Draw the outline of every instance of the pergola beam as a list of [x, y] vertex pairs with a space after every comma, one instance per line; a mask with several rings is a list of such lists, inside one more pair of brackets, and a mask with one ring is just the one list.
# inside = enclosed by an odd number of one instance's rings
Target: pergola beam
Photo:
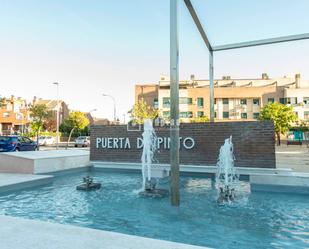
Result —
[[209, 51], [212, 51], [213, 49], [208, 38], [204, 29], [199, 19], [193, 6], [191, 2], [191, 0], [184, 0], [185, 3], [188, 9], [190, 14], [193, 19], [198, 30], [201, 35], [203, 40]]
[[213, 47], [213, 51], [220, 51], [233, 49], [237, 49], [241, 48], [257, 46], [273, 44], [277, 43], [288, 42], [306, 39], [309, 39], [309, 33], [305, 33], [305, 34], [292, 35], [279, 37], [266, 39], [257, 40], [245, 42], [243, 42], [231, 44], [216, 46]]
[[209, 87], [210, 93], [210, 121], [213, 122], [214, 120], [214, 75], [213, 56], [214, 58], [213, 52], [218, 51], [228, 50], [235, 49], [265, 45], [273, 44], [278, 43], [288, 42], [300, 40], [309, 39], [309, 33], [285, 36], [273, 38], [257, 40], [230, 44], [216, 46], [212, 46], [201, 23], [197, 14], [190, 0], [184, 0], [184, 1], [189, 12], [194, 21], [195, 24], [203, 40], [209, 51], [209, 79], [210, 83]]

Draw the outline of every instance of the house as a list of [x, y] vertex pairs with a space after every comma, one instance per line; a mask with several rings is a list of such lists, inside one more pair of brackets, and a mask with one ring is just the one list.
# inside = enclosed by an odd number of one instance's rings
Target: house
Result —
[[19, 97], [17, 98], [12, 95], [10, 98], [2, 98], [0, 109], [0, 135], [9, 135], [26, 132], [28, 131], [31, 119], [30, 118], [30, 113], [29, 109], [30, 105], [28, 104], [26, 100]]
[[[46, 105], [48, 109], [52, 112], [52, 119], [56, 125], [57, 113], [57, 100], [48, 100], [40, 98], [34, 97], [32, 103], [33, 105], [37, 105], [41, 104]], [[68, 119], [69, 114], [69, 110], [68, 106], [63, 100], [59, 100], [59, 124], [60, 126], [67, 117]]]

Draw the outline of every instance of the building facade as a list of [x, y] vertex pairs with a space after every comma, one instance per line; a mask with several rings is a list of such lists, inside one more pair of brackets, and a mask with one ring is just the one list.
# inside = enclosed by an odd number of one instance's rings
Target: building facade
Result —
[[[227, 75], [214, 81], [215, 113], [215, 121], [256, 120], [258, 119], [261, 108], [270, 102], [279, 102], [287, 105], [291, 105], [300, 120], [309, 120], [309, 81], [301, 79], [300, 74], [296, 74], [293, 78], [286, 77], [278, 78], [270, 78], [264, 73], [260, 79], [233, 79]], [[209, 80], [198, 80], [192, 75], [189, 81], [179, 81], [179, 93], [180, 119], [184, 122], [190, 122], [191, 119], [205, 116], [209, 116], [210, 111], [209, 88]], [[161, 75], [159, 83], [149, 84], [137, 84], [135, 87], [135, 101], [143, 98], [148, 105], [158, 108], [160, 117], [168, 121], [170, 115], [169, 111], [170, 105], [170, 83], [169, 78]]]
[[[35, 96], [31, 104], [26, 102], [28, 101], [19, 97], [17, 98], [12, 95], [10, 98], [2, 98], [0, 109], [0, 135], [9, 135], [27, 132], [30, 130], [31, 114], [30, 109], [31, 105], [42, 104], [46, 105], [48, 109], [52, 112], [52, 118], [50, 119], [54, 124], [49, 126], [54, 130], [56, 129], [57, 100], [49, 100], [37, 99]], [[69, 111], [67, 104], [63, 101], [59, 101], [59, 109], [60, 125], [64, 119], [68, 117]]]
[[[50, 110], [52, 113], [52, 121], [53, 119], [56, 123], [57, 115], [57, 100], [47, 100], [39, 98], [34, 97], [32, 104], [35, 105], [42, 104], [47, 106], [48, 110]], [[70, 110], [69, 110], [68, 106], [64, 101], [60, 100], [59, 101], [59, 124], [62, 124], [65, 119], [68, 118]]]
[[0, 134], [3, 135], [10, 135], [16, 133], [22, 132], [26, 132], [28, 130], [30, 122], [30, 117], [29, 106], [26, 101], [26, 100], [21, 98], [17, 98], [12, 95], [10, 98], [3, 98], [1, 103], [0, 110]]

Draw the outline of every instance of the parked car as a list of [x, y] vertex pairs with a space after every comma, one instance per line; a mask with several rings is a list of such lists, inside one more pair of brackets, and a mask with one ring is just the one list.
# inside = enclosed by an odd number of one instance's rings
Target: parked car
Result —
[[80, 147], [78, 146], [85, 147], [86, 147], [90, 145], [90, 138], [87, 136], [82, 136], [78, 137], [75, 141], [75, 147]]
[[51, 136], [40, 136], [38, 140], [38, 144], [41, 145], [51, 145], [55, 143], [55, 138]]
[[20, 136], [0, 136], [0, 152], [22, 151], [33, 151], [37, 150], [38, 147], [37, 143], [30, 139], [26, 137]]

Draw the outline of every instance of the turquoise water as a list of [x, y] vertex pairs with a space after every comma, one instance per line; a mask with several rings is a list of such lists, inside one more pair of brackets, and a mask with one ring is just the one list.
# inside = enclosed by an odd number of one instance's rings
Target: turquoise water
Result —
[[[53, 183], [36, 189], [31, 189], [0, 196], [0, 214], [16, 216], [100, 229], [148, 237], [217, 248], [309, 248], [309, 197], [304, 195], [291, 195], [268, 193], [250, 193], [249, 185], [244, 183], [242, 197], [232, 206], [221, 206], [217, 204], [215, 191], [212, 187], [211, 180], [206, 178], [188, 177], [181, 177], [181, 208], [171, 208], [169, 198], [153, 199], [139, 197], [136, 192], [140, 188], [142, 179], [140, 175], [136, 174], [101, 172], [93, 172], [95, 180], [102, 183], [102, 189], [91, 192], [81, 192], [75, 190], [85, 173], [56, 177]], [[162, 183], [162, 187], [168, 187], [167, 183]]]

